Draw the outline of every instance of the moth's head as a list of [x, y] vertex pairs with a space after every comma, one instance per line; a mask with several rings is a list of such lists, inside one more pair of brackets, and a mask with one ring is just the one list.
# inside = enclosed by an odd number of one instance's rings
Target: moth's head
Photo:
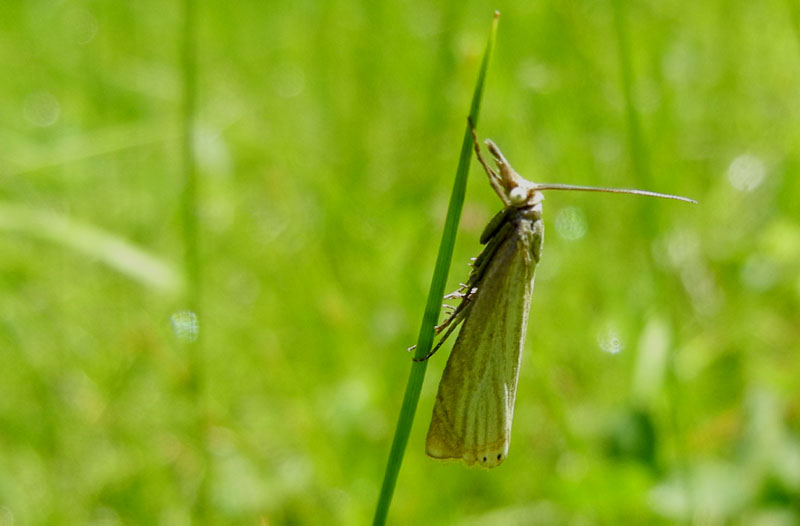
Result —
[[519, 208], [525, 207], [529, 207], [542, 202], [544, 199], [544, 195], [533, 188], [526, 188], [522, 186], [515, 186], [507, 194], [512, 206]]
[[489, 139], [486, 139], [485, 143], [488, 149], [493, 156], [499, 171], [500, 182], [511, 205], [517, 208], [531, 206], [541, 202], [544, 198], [543, 194], [536, 189], [536, 184], [526, 179], [517, 173], [511, 166], [495, 143]]

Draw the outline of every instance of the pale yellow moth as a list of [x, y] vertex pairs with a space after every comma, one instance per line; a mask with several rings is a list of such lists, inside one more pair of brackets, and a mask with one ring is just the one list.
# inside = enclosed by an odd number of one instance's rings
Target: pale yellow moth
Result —
[[471, 466], [476, 464], [489, 468], [501, 465], [508, 453], [520, 363], [524, 344], [533, 290], [535, 269], [541, 255], [544, 232], [542, 217], [542, 190], [576, 190], [634, 194], [695, 202], [688, 198], [640, 190], [576, 186], [560, 184], [537, 184], [525, 179], [514, 170], [494, 143], [487, 139], [486, 144], [497, 165], [497, 172], [484, 162], [474, 129], [473, 136], [477, 158], [489, 177], [489, 182], [504, 204], [504, 209], [490, 221], [479, 240], [486, 246], [472, 264], [473, 268], [467, 282], [446, 299], [460, 298], [460, 302], [447, 319], [436, 328], [437, 333], [448, 329], [434, 348], [423, 360], [431, 356], [459, 324], [463, 325], [447, 362], [438, 390], [426, 443], [427, 455], [437, 459], [458, 459]]

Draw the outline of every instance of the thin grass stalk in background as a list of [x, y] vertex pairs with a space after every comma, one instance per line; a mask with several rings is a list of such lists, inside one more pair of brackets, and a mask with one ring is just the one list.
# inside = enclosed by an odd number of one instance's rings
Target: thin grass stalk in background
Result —
[[792, 28], [799, 45], [800, 45], [800, 6], [796, 0], [787, 0], [788, 7], [792, 24]]
[[[612, 6], [620, 66], [621, 81], [625, 102], [630, 151], [638, 185], [647, 188], [651, 186], [652, 176], [648, 149], [642, 133], [640, 119], [634, 99], [634, 78], [632, 53], [627, 23], [626, 0], [612, 0]], [[676, 462], [682, 487], [688, 503], [685, 519], [687, 524], [692, 524], [694, 513], [693, 494], [688, 466], [686, 440], [680, 424], [680, 382], [675, 372], [675, 360], [674, 349], [670, 348], [669, 366], [668, 368], [669, 380], [666, 394], [669, 414], [669, 423], [675, 444]], [[652, 234], [655, 228], [652, 207], [646, 206], [642, 209], [643, 223], [647, 229], [647, 234]]]
[[[434, 336], [434, 328], [438, 319], [452, 257], [455, 240], [465, 195], [469, 164], [473, 150], [470, 126], [466, 125], [459, 162], [449, 204], [447, 216], [424, 314], [416, 346], [415, 358], [424, 357], [431, 348]], [[386, 519], [413, 422], [427, 366], [428, 361], [413, 361], [395, 433], [373, 522], [374, 525], [384, 525]], [[495, 12], [475, 88], [469, 114], [472, 122], [477, 125], [482, 94], [487, 70], [496, 38], [499, 13]]]
[[[196, 111], [196, 8], [194, 0], [183, 0], [183, 21], [180, 50], [182, 84], [181, 151], [183, 182], [181, 195], [182, 231], [184, 247], [184, 270], [186, 277], [186, 307], [195, 314], [197, 321], [201, 320], [201, 287], [202, 279], [197, 216], [198, 208], [198, 185], [196, 164], [193, 148], [194, 126]], [[205, 523], [210, 516], [209, 482], [210, 478], [210, 457], [206, 444], [206, 405], [203, 397], [204, 369], [201, 343], [203, 339], [199, 337], [183, 343], [187, 353], [188, 375], [186, 386], [195, 413], [194, 417], [195, 423], [194, 435], [195, 447], [202, 460], [193, 515], [194, 523]]]
[[614, 27], [617, 39], [622, 88], [625, 102], [627, 124], [631, 154], [635, 172], [638, 179], [636, 184], [643, 188], [649, 188], [652, 179], [650, 169], [648, 152], [642, 134], [640, 120], [634, 99], [634, 76], [632, 62], [631, 49], [626, 20], [624, 0], [613, 0]]

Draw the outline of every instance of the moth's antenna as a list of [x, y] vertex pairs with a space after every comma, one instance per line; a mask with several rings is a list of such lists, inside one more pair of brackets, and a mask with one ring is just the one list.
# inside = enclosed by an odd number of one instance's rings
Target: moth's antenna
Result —
[[535, 191], [550, 190], [581, 191], [628, 194], [653, 197], [676, 200], [696, 204], [696, 200], [680, 196], [636, 189], [598, 187], [553, 183], [533, 183], [526, 180], [514, 171], [495, 143], [488, 139], [484, 142], [494, 157], [500, 171], [500, 175], [489, 167], [482, 156], [478, 142], [476, 130], [470, 117], [468, 117], [468, 123], [472, 133], [476, 155], [487, 174], [491, 184], [506, 206], [510, 204], [506, 192], [510, 187], [516, 187], [522, 180], [526, 190], [531, 189]]
[[547, 190], [583, 191], [628, 194], [655, 197], [660, 198], [677, 200], [690, 203], [697, 204], [696, 200], [681, 196], [660, 193], [644, 190], [635, 189], [617, 188], [597, 187], [576, 185], [553, 183], [536, 183], [533, 188], [537, 191]]

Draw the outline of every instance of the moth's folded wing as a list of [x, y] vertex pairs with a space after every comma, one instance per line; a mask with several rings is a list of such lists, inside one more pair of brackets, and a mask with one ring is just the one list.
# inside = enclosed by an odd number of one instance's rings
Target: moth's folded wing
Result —
[[499, 247], [480, 284], [468, 317], [464, 322], [441, 379], [426, 443], [427, 455], [439, 459], [460, 459], [469, 465], [478, 464], [485, 467], [496, 467], [506, 458], [508, 451], [521, 352], [523, 346], [533, 285], [534, 264], [529, 250], [520, 249], [518, 236], [512, 235]]

